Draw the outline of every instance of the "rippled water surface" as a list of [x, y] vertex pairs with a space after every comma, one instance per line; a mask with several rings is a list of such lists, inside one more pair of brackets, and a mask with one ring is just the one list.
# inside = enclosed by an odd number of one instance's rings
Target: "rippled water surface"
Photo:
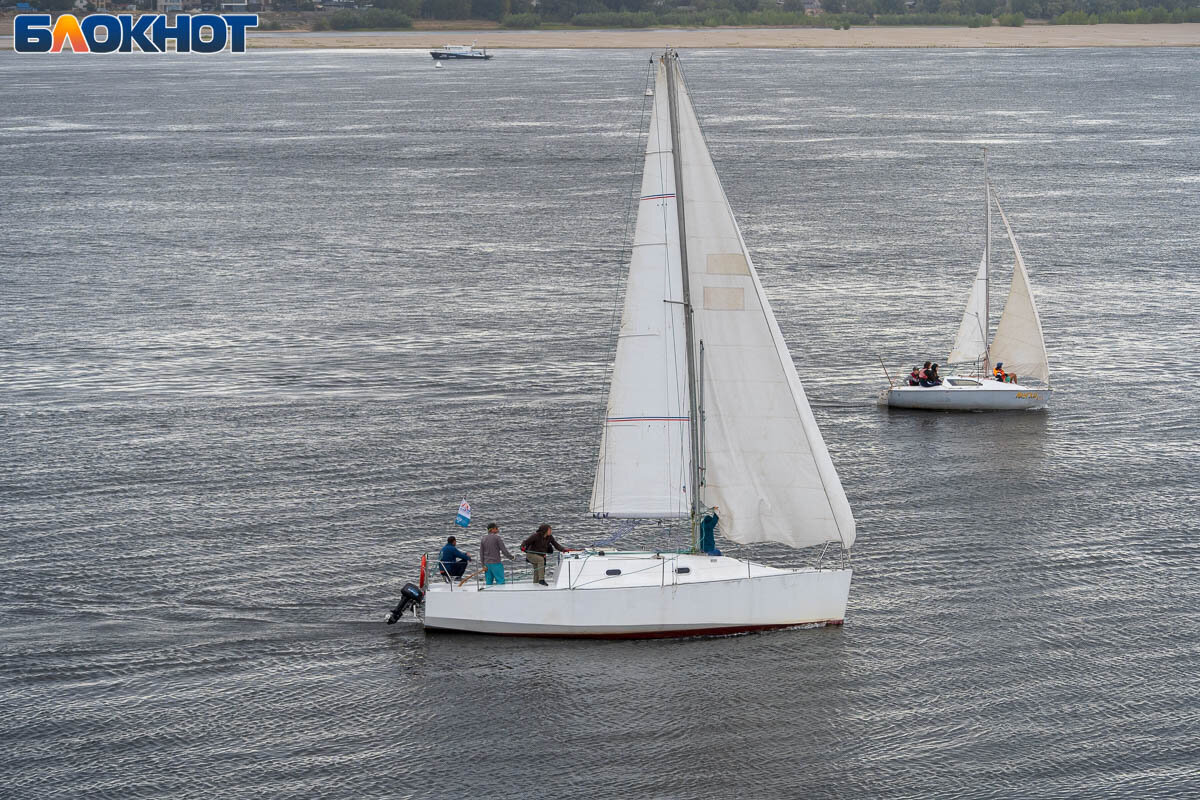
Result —
[[[547, 519], [570, 545], [609, 535], [586, 516], [642, 121], [647, 52], [505, 51], [490, 62], [434, 68], [424, 52], [253, 52], [241, 58], [0, 57], [0, 442], [0, 723], [3, 797], [477, 797], [1131, 798], [1200, 796], [1197, 375], [1200, 371], [1200, 94], [1194, 50], [704, 51], [684, 54], [689, 83], [720, 171], [860, 524], [846, 626], [706, 640], [593, 644], [437, 635], [379, 622], [424, 553], [446, 535], [459, 498], [500, 522], [510, 545]], [[970, 415], [889, 412], [874, 405], [884, 374], [948, 352], [982, 245], [981, 146], [989, 146], [994, 184], [1021, 241], [1041, 311], [1058, 395], [1049, 413]], [[730, 546], [735, 554], [786, 560], [779, 548]]]

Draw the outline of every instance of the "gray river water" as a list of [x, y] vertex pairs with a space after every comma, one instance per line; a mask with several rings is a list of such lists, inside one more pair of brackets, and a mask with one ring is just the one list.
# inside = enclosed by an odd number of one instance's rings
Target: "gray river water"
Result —
[[[860, 524], [845, 627], [698, 640], [595, 643], [425, 635], [411, 620], [389, 628], [380, 622], [422, 554], [446, 537], [460, 498], [501, 525], [510, 547], [546, 520], [567, 545], [600, 540], [610, 531], [586, 516], [625, 255], [628, 200], [636, 187], [645, 51], [502, 51], [492, 62], [435, 68], [423, 51], [256, 52], [237, 57], [0, 57], [0, 681], [4, 798], [419, 797], [1175, 798], [1200, 796], [1197, 375], [1200, 370], [1200, 85], [1192, 49], [1005, 51], [702, 51], [683, 54], [688, 81], [722, 178]], [[1049, 412], [993, 415], [890, 412], [875, 405], [883, 372], [947, 354], [982, 246], [981, 149], [988, 146], [993, 183], [1022, 244], [1045, 330], [1056, 397]], [[786, 563], [782, 548], [726, 546], [732, 554]], [[654, 543], [663, 532], [638, 529], [630, 543]]]

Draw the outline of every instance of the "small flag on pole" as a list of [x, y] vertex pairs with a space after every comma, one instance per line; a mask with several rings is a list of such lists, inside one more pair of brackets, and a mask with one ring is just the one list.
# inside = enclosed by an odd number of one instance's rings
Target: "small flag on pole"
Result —
[[457, 525], [465, 528], [469, 526], [471, 515], [471, 508], [468, 502], [464, 499], [460, 504], [455, 521]]

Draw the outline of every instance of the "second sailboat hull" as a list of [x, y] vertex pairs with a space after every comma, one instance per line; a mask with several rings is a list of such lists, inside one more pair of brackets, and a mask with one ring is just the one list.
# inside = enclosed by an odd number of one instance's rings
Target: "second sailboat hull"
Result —
[[888, 407], [926, 410], [965, 411], [1035, 410], [1047, 407], [1052, 394], [1050, 389], [1029, 387], [992, 381], [978, 381], [976, 386], [955, 386], [946, 381], [942, 386], [924, 387], [896, 386], [885, 391], [881, 399]]
[[[553, 585], [545, 588], [531, 583], [512, 583], [502, 586], [482, 587], [434, 585], [425, 597], [424, 625], [427, 629], [524, 636], [612, 638], [655, 638], [726, 634], [803, 625], [841, 624], [845, 616], [852, 571], [848, 569], [781, 570], [724, 558], [682, 555], [659, 558], [657, 564], [649, 557], [588, 557], [589, 565], [576, 561], [574, 572], [565, 563]], [[606, 570], [625, 568], [625, 580], [610, 581]], [[605, 569], [593, 578], [599, 561]], [[675, 571], [682, 566], [686, 579]]]

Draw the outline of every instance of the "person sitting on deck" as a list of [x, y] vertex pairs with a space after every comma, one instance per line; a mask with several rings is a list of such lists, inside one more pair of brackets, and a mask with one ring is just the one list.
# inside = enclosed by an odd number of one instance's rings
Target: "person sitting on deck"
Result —
[[439, 555], [439, 571], [448, 581], [452, 578], [462, 578], [467, 565], [470, 560], [470, 555], [456, 548], [456, 537], [449, 536]]
[[920, 386], [920, 367], [914, 366], [907, 379], [907, 385], [912, 386]]
[[996, 380], [1003, 383], [1006, 382], [1015, 382], [1015, 376], [1007, 374], [1002, 368], [1004, 363], [998, 361], [993, 371], [993, 375]]
[[925, 367], [919, 372], [919, 384], [923, 387], [932, 387], [940, 385], [941, 381], [937, 374], [937, 364], [931, 366], [931, 362], [925, 362]]

